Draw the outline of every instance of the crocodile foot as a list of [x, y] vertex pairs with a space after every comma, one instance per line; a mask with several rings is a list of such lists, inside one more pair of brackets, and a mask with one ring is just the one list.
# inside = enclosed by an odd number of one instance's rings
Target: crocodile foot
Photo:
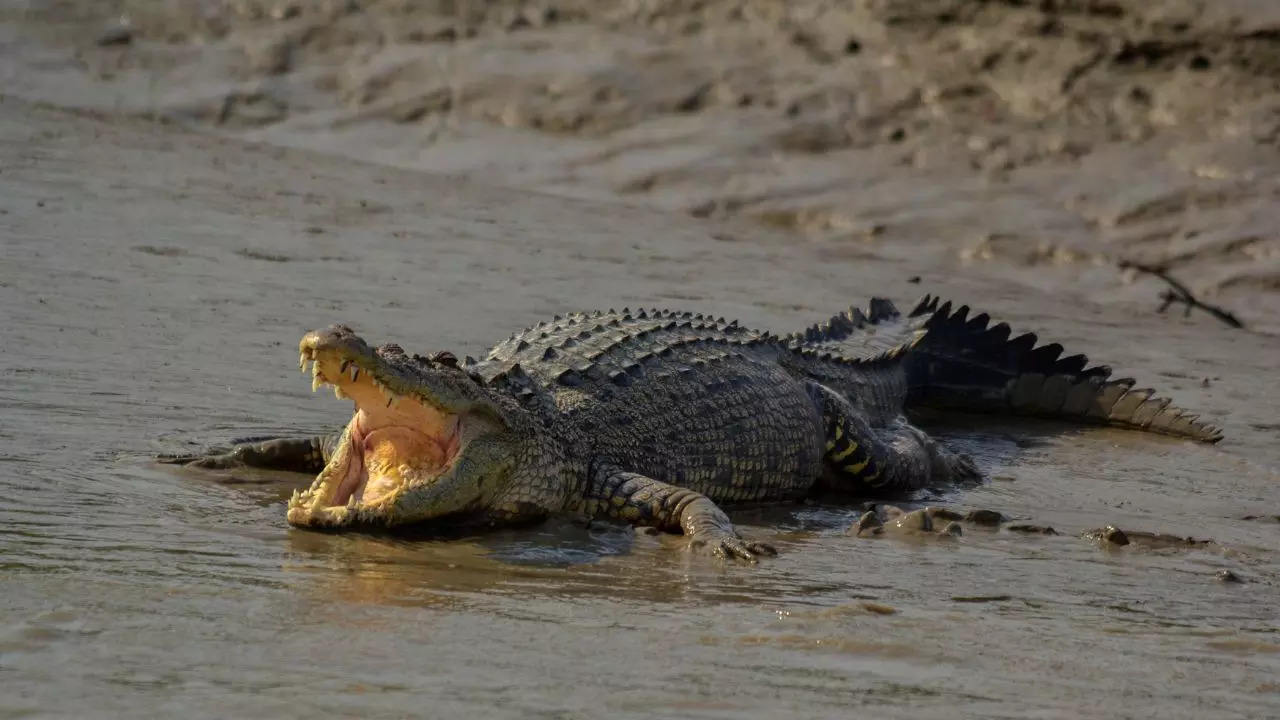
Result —
[[159, 455], [156, 462], [217, 470], [236, 469], [245, 467], [311, 473], [318, 473], [324, 466], [325, 437], [278, 437], [273, 436], [235, 439], [230, 447], [213, 447], [199, 453]]
[[692, 552], [727, 559], [744, 561], [754, 563], [761, 556], [777, 556], [777, 551], [773, 546], [767, 543], [745, 540], [734, 534], [717, 529], [708, 529], [692, 536], [689, 540], [689, 548]]

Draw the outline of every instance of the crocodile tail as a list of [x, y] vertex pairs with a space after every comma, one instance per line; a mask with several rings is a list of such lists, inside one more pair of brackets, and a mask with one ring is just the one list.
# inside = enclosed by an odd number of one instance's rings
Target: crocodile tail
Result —
[[1111, 379], [1111, 368], [1103, 365], [1087, 367], [1088, 359], [1080, 354], [1062, 357], [1063, 347], [1056, 343], [1037, 345], [1037, 335], [1029, 333], [1013, 337], [1007, 323], [991, 324], [986, 313], [969, 317], [968, 306], [956, 307], [926, 295], [907, 316], [922, 321], [925, 335], [907, 355], [908, 406], [1025, 415], [1123, 427], [1213, 443], [1222, 439], [1221, 431], [1154, 394], [1150, 389], [1134, 389], [1135, 381], [1129, 378]]

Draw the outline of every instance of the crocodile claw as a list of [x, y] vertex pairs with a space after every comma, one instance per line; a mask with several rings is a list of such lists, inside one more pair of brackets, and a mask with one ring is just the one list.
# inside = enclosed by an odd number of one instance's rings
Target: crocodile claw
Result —
[[758, 557], [765, 556], [772, 557], [777, 555], [777, 551], [771, 544], [745, 540], [733, 534], [714, 532], [706, 532], [694, 536], [689, 542], [689, 549], [694, 552], [724, 559], [744, 561], [750, 563], [757, 562]]

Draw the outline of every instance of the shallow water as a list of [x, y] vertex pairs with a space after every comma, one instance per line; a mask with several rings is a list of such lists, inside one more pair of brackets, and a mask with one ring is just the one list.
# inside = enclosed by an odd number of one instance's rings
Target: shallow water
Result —
[[[2, 716], [507, 717], [842, 717], [868, 710], [882, 717], [1259, 717], [1280, 715], [1280, 554], [1273, 339], [1150, 314], [1146, 308], [1097, 309], [1062, 291], [1050, 297], [995, 278], [958, 279], [944, 267], [925, 268], [928, 287], [906, 283], [921, 267], [869, 262], [833, 264], [821, 244], [785, 246], [769, 235], [634, 210], [493, 190], [378, 167], [67, 115], [0, 100], [0, 340], [0, 515]], [[1058, 529], [1059, 536], [1024, 536], [974, 528], [950, 542], [849, 537], [855, 509], [810, 507], [736, 516], [746, 534], [776, 542], [782, 554], [755, 567], [731, 566], [682, 554], [679, 543], [610, 527], [549, 526], [445, 543], [295, 532], [283, 524], [283, 502], [296, 480], [267, 473], [212, 474], [156, 467], [151, 454], [266, 432], [324, 431], [345, 420], [345, 404], [308, 391], [295, 366], [297, 340], [307, 329], [338, 321], [412, 349], [472, 352], [545, 314], [598, 305], [653, 304], [702, 309], [785, 331], [879, 292], [907, 302], [924, 289], [963, 298], [1149, 381], [1224, 424], [1229, 438], [1213, 448], [1132, 433], [995, 422], [945, 427], [953, 444], [975, 454], [993, 478], [981, 488], [940, 494], [941, 504], [988, 508]], [[1105, 525], [1216, 540], [1192, 549], [1100, 548], [1077, 533]], [[1245, 583], [1219, 583], [1218, 571], [1233, 570]]]

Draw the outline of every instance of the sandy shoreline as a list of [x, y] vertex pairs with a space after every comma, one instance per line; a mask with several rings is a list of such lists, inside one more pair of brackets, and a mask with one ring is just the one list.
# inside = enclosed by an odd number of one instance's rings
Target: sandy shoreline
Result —
[[1116, 270], [1123, 258], [1165, 264], [1197, 292], [1272, 332], [1280, 305], [1280, 245], [1272, 232], [1280, 183], [1280, 44], [1274, 41], [1280, 11], [1267, 2], [1063, 2], [1040, 9], [962, 0], [863, 3], [841, 11], [820, 3], [489, 3], [452, 13], [428, 4], [282, 1], [262, 3], [48, 3], [0, 13], [0, 33], [10, 50], [0, 62], [7, 94], [55, 105], [183, 123], [235, 137], [551, 193], [658, 207], [698, 217], [733, 218], [786, 231], [850, 260], [877, 259], [1010, 277], [1029, 287], [1054, 286], [1104, 302], [1153, 303], [1163, 284]]

